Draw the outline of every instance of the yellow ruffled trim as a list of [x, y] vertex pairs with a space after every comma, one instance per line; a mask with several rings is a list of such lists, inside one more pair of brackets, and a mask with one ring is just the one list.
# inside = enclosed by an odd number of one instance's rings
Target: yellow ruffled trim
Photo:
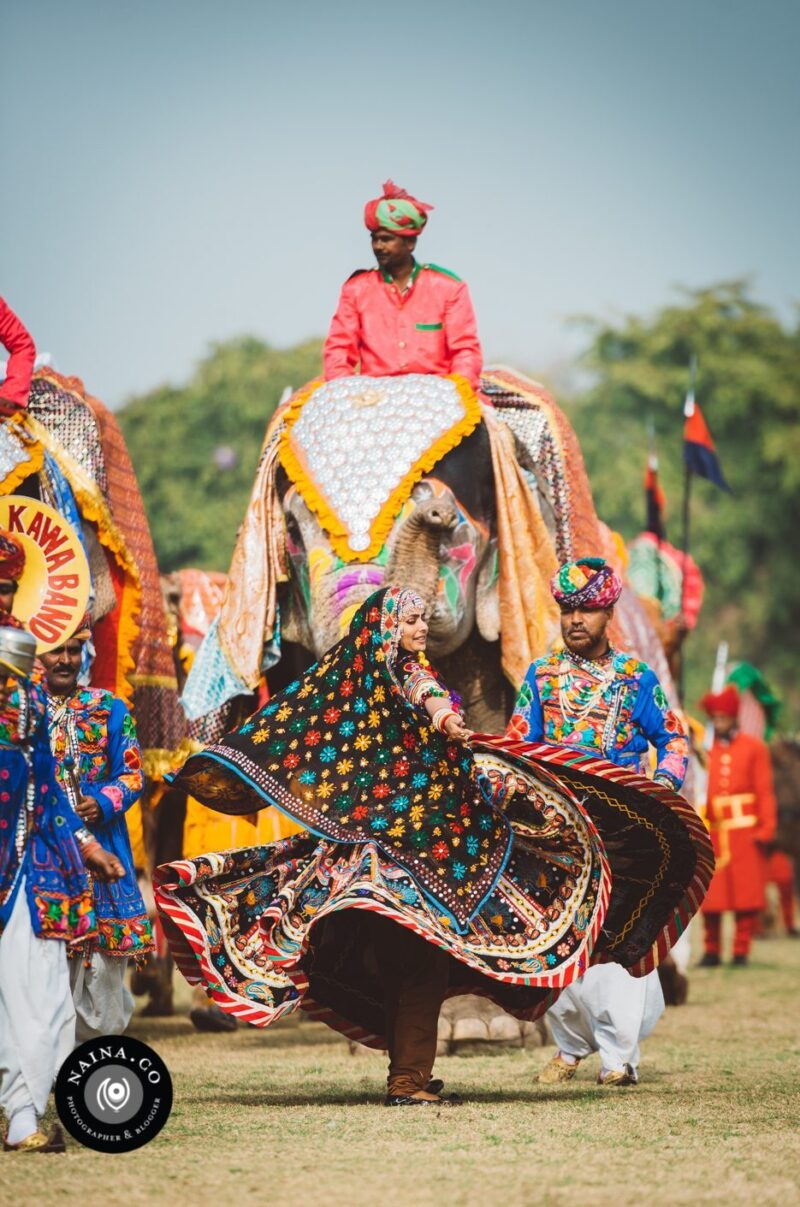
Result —
[[146, 776], [153, 781], [161, 782], [167, 774], [176, 774], [191, 755], [198, 753], [203, 749], [202, 743], [184, 737], [174, 751], [162, 748], [150, 748], [142, 751], [143, 766]]
[[382, 505], [379, 513], [370, 526], [370, 544], [364, 551], [354, 551], [349, 544], [349, 533], [312, 479], [304, 463], [290, 443], [291, 431], [305, 404], [325, 382], [316, 380], [298, 394], [289, 406], [284, 416], [285, 428], [280, 438], [280, 460], [287, 474], [325, 530], [335, 553], [345, 562], [372, 560], [377, 556], [389, 535], [396, 517], [419, 480], [448, 452], [454, 448], [477, 427], [481, 419], [481, 405], [476, 394], [465, 378], [456, 373], [445, 377], [454, 383], [464, 406], [464, 416], [433, 443], [404, 476]]
[[100, 490], [75, 459], [53, 439], [48, 431], [38, 420], [29, 415], [28, 421], [32, 432], [58, 464], [70, 485], [83, 518], [94, 524], [99, 541], [111, 552], [125, 573], [126, 578], [122, 593], [118, 626], [116, 682], [116, 692], [129, 706], [132, 702], [133, 690], [131, 675], [135, 668], [133, 650], [140, 634], [139, 616], [141, 612], [141, 580], [139, 570]]
[[173, 690], [177, 690], [177, 680], [176, 676], [160, 675], [148, 675], [132, 674], [130, 678], [132, 685], [136, 688], [144, 687], [161, 688]]
[[15, 425], [15, 430], [11, 432], [23, 445], [28, 457], [14, 467], [0, 484], [0, 495], [13, 494], [19, 485], [28, 477], [40, 471], [43, 465], [44, 453], [44, 448], [29, 429], [28, 421], [30, 417], [26, 411], [19, 411], [4, 421], [10, 425]]

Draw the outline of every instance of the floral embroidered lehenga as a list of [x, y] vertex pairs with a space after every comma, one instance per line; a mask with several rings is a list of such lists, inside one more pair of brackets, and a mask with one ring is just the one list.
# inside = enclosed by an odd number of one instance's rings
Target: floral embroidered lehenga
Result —
[[265, 1026], [299, 1007], [372, 1047], [384, 1045], [384, 995], [371, 920], [377, 914], [448, 953], [447, 995], [482, 993], [520, 1019], [536, 1019], [593, 962], [614, 959], [639, 976], [654, 966], [700, 904], [712, 867], [706, 832], [687, 803], [669, 789], [584, 754], [482, 736], [465, 746], [438, 732], [422, 704], [427, 693], [447, 691], [431, 667], [398, 651], [402, 591], [390, 587], [372, 595], [355, 614], [348, 636], [235, 732], [188, 760], [176, 785], [220, 812], [245, 814], [273, 804], [306, 828], [305, 832], [267, 846], [213, 853], [164, 865], [156, 872], [156, 898], [177, 963], [188, 980], [203, 987], [215, 1004], [245, 1021]]

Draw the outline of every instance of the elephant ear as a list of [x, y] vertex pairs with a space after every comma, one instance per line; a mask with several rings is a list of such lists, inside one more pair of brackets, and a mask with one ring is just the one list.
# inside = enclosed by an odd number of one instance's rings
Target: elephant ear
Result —
[[498, 552], [497, 540], [495, 536], [488, 545], [479, 571], [476, 589], [476, 620], [479, 633], [487, 641], [494, 642], [498, 640], [500, 635]]

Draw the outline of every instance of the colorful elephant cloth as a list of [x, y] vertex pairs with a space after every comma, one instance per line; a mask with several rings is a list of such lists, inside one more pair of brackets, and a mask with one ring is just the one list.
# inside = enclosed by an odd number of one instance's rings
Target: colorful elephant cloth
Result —
[[462, 932], [493, 890], [510, 854], [511, 836], [508, 822], [482, 791], [469, 749], [440, 735], [407, 698], [397, 672], [401, 590], [388, 587], [373, 594], [355, 614], [348, 636], [237, 730], [188, 760], [176, 782], [191, 796], [222, 812], [251, 813], [270, 803], [315, 834], [333, 842], [353, 843], [374, 842], [385, 856], [401, 865], [456, 929]]
[[679, 791], [688, 768], [689, 745], [682, 722], [670, 708], [664, 691], [652, 670], [633, 656], [611, 649], [598, 660], [587, 660], [564, 649], [534, 661], [522, 685], [506, 735], [532, 743], [543, 742], [570, 747], [605, 758], [616, 765], [638, 771], [651, 743], [657, 751], [656, 777]]
[[77, 840], [90, 837], [57, 782], [47, 734], [45, 694], [38, 680], [10, 680], [9, 698], [0, 711], [0, 936], [10, 918], [20, 886], [24, 882], [32, 928], [37, 937], [68, 942], [90, 940], [97, 934], [91, 889]]
[[141, 755], [133, 719], [124, 703], [108, 691], [80, 687], [70, 698], [48, 697], [48, 726], [58, 780], [69, 794], [73, 777], [79, 782], [81, 793], [96, 800], [103, 818], [90, 828], [103, 847], [117, 856], [125, 868], [125, 876], [118, 881], [105, 884], [93, 878], [94, 901], [99, 935], [98, 947], [108, 955], [135, 958], [153, 949], [152, 929], [137, 881], [125, 814], [140, 796], [144, 785]]

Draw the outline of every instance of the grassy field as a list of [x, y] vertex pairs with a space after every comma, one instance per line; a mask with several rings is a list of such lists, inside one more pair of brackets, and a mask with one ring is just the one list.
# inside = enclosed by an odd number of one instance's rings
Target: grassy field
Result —
[[385, 1059], [375, 1052], [351, 1056], [345, 1043], [321, 1025], [291, 1021], [267, 1033], [246, 1028], [232, 1035], [197, 1035], [184, 1015], [169, 1020], [135, 1020], [131, 1031], [161, 1052], [174, 1078], [175, 1102], [171, 1119], [156, 1140], [138, 1152], [108, 1158], [71, 1143], [66, 1157], [1, 1156], [0, 1203], [76, 1204], [251, 1203], [345, 1204], [494, 1205], [759, 1203], [800, 1204], [800, 1149], [797, 1126], [800, 1103], [800, 943], [780, 938], [758, 944], [751, 968], [693, 971], [688, 1005], [668, 1011], [645, 1047], [639, 1087], [613, 1090], [595, 1086], [596, 1060], [585, 1062], [572, 1084], [538, 1088], [533, 1079], [549, 1052], [541, 1048], [439, 1059], [436, 1072], [469, 1100], [458, 1109], [389, 1111], [381, 1107]]

